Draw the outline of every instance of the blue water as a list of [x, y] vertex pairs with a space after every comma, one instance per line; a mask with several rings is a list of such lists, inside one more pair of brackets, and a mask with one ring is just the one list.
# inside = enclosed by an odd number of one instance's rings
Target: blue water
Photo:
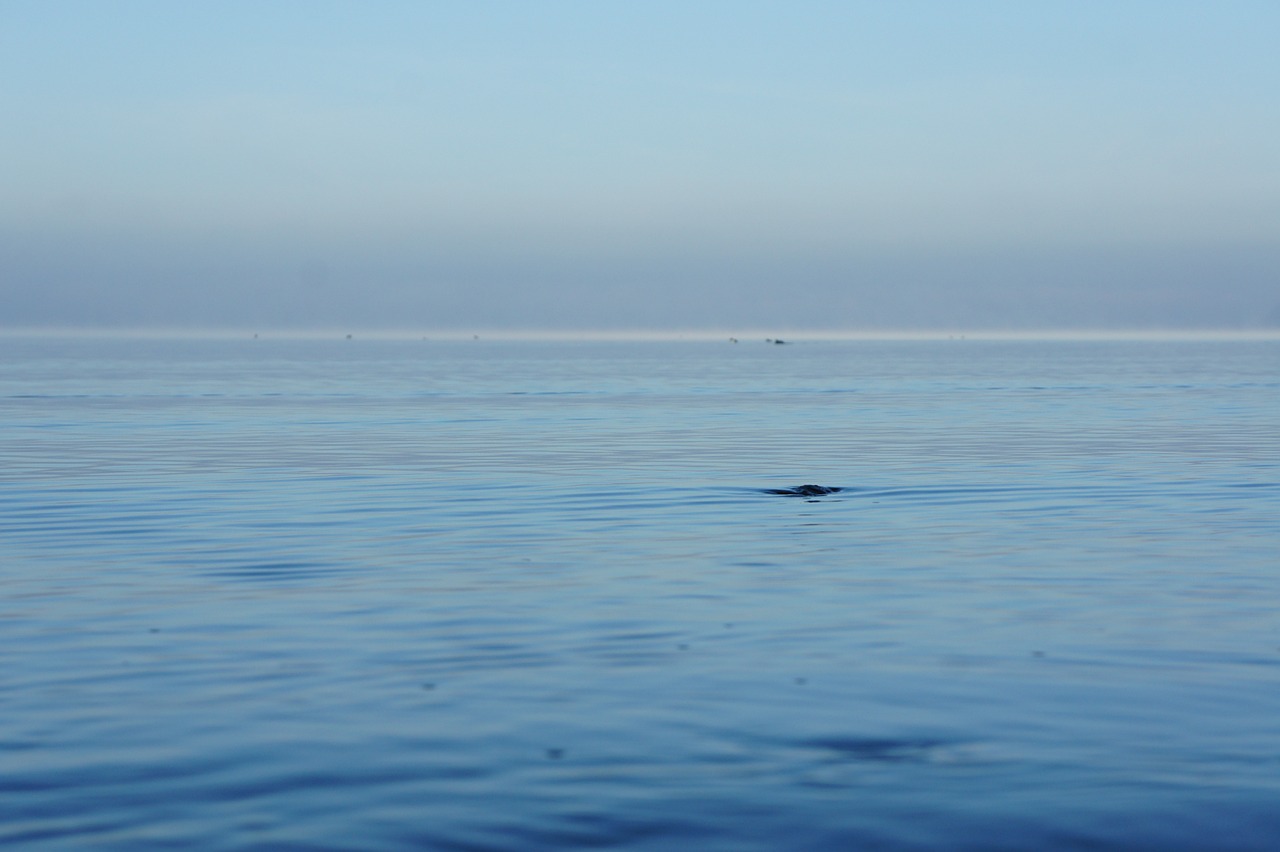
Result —
[[[28, 849], [960, 849], [1272, 849], [1280, 847], [1280, 342], [1033, 342], [653, 343], [375, 342], [362, 341], [0, 341], [0, 842]], [[816, 499], [763, 493], [808, 482], [845, 489]]]

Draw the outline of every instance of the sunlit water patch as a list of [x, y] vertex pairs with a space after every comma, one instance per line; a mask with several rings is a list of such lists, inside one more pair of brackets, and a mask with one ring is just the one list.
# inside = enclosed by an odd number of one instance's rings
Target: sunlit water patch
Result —
[[1280, 352], [1274, 343], [858, 343], [793, 345], [282, 342], [8, 342], [0, 348], [0, 685], [0, 841], [25, 848], [566, 849], [1097, 848], [1270, 849], [1280, 843], [1280, 524]]

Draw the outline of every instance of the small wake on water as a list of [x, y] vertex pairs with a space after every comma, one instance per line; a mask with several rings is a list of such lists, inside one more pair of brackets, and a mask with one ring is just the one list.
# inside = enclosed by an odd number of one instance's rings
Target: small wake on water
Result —
[[772, 495], [813, 497], [833, 494], [843, 491], [843, 488], [810, 484], [806, 484], [788, 488], [778, 489], [763, 489], [763, 493]]

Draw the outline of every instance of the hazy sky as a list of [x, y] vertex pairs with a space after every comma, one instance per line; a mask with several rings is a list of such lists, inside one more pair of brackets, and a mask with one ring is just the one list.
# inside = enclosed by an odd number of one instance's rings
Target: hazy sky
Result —
[[831, 0], [425, 2], [0, 0], [0, 326], [138, 326], [424, 328], [920, 328], [1253, 327], [1280, 324], [1280, 7], [1276, 0], [1008, 0]]

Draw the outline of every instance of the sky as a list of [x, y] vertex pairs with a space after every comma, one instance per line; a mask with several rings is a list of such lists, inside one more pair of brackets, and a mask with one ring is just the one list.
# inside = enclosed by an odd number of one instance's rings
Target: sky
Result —
[[0, 0], [0, 329], [64, 328], [391, 329], [1253, 329], [1280, 326], [1280, 3], [1269, 0], [847, 0], [445, 1], [207, 0]]

